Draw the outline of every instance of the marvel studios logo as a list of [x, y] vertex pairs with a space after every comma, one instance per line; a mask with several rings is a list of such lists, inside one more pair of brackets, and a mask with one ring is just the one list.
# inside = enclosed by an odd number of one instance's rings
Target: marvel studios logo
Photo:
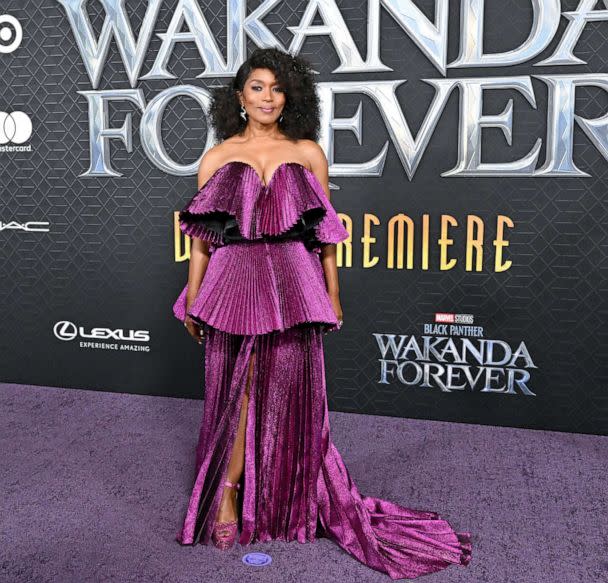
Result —
[[465, 324], [474, 324], [474, 316], [471, 314], [465, 314], [443, 313], [435, 313], [435, 323]]

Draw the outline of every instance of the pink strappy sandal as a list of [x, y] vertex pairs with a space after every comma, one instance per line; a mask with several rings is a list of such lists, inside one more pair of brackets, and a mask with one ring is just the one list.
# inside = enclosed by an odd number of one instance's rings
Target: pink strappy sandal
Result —
[[[238, 520], [232, 520], [234, 521], [220, 522], [215, 522], [212, 533], [212, 541], [216, 547], [222, 550], [226, 550], [232, 547], [235, 541], [238, 529]], [[224, 486], [235, 488], [236, 490], [240, 489], [240, 483], [233, 483], [226, 479]]]

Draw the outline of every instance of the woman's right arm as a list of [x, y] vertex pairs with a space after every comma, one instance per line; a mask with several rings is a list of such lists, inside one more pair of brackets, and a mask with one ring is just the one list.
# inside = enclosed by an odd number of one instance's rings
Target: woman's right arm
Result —
[[190, 311], [189, 310], [196, 297], [204, 276], [210, 258], [209, 249], [209, 243], [193, 236], [191, 243], [188, 278], [188, 289], [186, 299], [186, 311]]
[[[196, 237], [192, 237], [191, 242], [189, 266], [188, 279], [188, 290], [186, 300], [186, 312], [189, 310], [196, 297], [206, 271], [210, 257], [209, 248], [209, 242]], [[198, 172], [198, 189], [200, 190], [215, 171], [217, 154], [213, 148], [205, 154], [201, 160]], [[187, 316], [186, 320], [191, 320]]]

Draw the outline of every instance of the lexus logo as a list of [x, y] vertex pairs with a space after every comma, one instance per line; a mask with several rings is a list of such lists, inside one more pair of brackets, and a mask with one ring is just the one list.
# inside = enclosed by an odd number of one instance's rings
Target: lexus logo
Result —
[[71, 322], [67, 321], [61, 321], [56, 323], [53, 329], [55, 336], [59, 339], [63, 341], [70, 341], [74, 339], [78, 334], [76, 325]]
[[0, 53], [10, 53], [16, 50], [22, 41], [23, 35], [22, 27], [17, 19], [7, 14], [0, 15]]
[[4, 144], [11, 142], [17, 144], [21, 144], [27, 141], [30, 137], [32, 133], [32, 123], [28, 115], [21, 111], [15, 111], [11, 113], [0, 112], [0, 144]]
[[78, 337], [97, 340], [107, 340], [112, 339], [124, 341], [147, 342], [150, 340], [150, 335], [148, 330], [130, 330], [126, 331], [122, 329], [113, 329], [99, 327], [93, 328], [87, 333], [84, 329], [69, 321], [59, 321], [54, 325], [53, 330], [54, 334], [59, 340], [66, 341], [70, 341]]

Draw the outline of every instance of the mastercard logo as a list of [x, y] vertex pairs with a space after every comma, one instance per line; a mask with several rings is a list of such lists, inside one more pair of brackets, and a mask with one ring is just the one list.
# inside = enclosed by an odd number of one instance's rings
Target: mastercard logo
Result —
[[16, 50], [20, 46], [23, 36], [23, 30], [18, 20], [12, 16], [7, 14], [0, 15], [0, 53], [10, 53]]
[[0, 112], [0, 144], [5, 144], [11, 142], [15, 144], [21, 144], [29, 140], [32, 134], [32, 123], [30, 117], [22, 111], [15, 111], [10, 113]]

